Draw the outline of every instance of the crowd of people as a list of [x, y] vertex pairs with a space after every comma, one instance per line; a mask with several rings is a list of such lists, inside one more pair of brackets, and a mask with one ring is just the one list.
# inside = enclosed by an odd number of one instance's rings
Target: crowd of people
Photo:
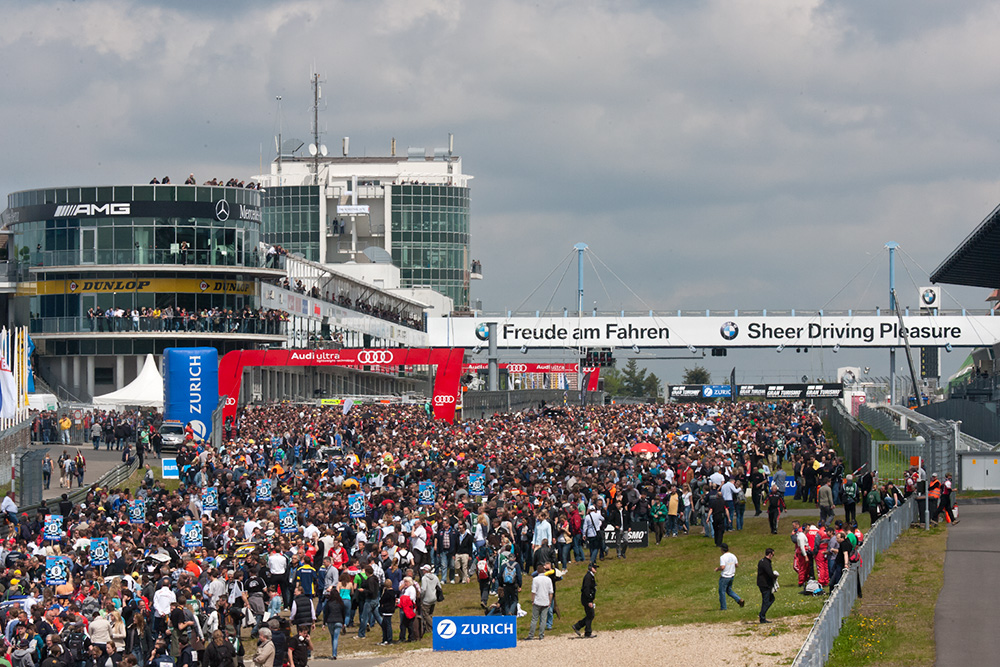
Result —
[[367, 314], [380, 319], [404, 325], [412, 329], [423, 330], [424, 326], [422, 320], [408, 315], [401, 309], [396, 309], [373, 303], [371, 299], [363, 298], [352, 299], [345, 293], [334, 295], [329, 291], [321, 292], [317, 284], [309, 286], [301, 279], [291, 279], [284, 277], [273, 282], [279, 287], [288, 290], [359, 312]]
[[141, 331], [158, 332], [165, 331], [283, 335], [290, 316], [287, 312], [275, 309], [246, 307], [242, 309], [218, 308], [187, 309], [168, 305], [164, 307], [147, 307], [126, 309], [121, 307], [89, 308], [86, 315], [90, 332], [130, 332]]
[[[231, 178], [226, 181], [219, 178], [214, 178], [202, 184], [206, 186], [235, 187], [250, 189], [263, 189], [262, 185], [252, 180], [246, 181], [241, 179]], [[149, 183], [154, 185], [161, 184], [171, 184], [170, 176], [165, 176], [161, 179], [154, 177]], [[196, 185], [197, 182], [192, 172], [184, 181], [184, 185]]]
[[[802, 464], [795, 469], [816, 471], [821, 501], [843, 466], [827, 445], [819, 417], [808, 406], [795, 403], [741, 403], [722, 405], [654, 405], [548, 408], [453, 425], [431, 419], [426, 405], [356, 405], [350, 409], [282, 404], [246, 408], [224, 426], [222, 447], [215, 449], [189, 435], [177, 454], [180, 487], [170, 490], [148, 465], [139, 490], [92, 488], [83, 503], [59, 503], [21, 520], [0, 551], [6, 597], [21, 602], [6, 609], [8, 640], [33, 652], [35, 660], [55, 658], [71, 667], [117, 665], [228, 665], [243, 659], [246, 637], [257, 638], [254, 665], [303, 667], [313, 651], [313, 628], [326, 625], [333, 657], [349, 627], [360, 637], [380, 627], [382, 644], [416, 640], [429, 630], [431, 619], [447, 585], [478, 584], [483, 614], [518, 615], [521, 586], [531, 587], [531, 635], [543, 637], [559, 605], [558, 584], [566, 570], [584, 562], [583, 617], [572, 629], [593, 637], [597, 569], [604, 558], [628, 558], [628, 530], [646, 526], [657, 541], [697, 531], [728, 550], [724, 533], [741, 529], [745, 505], [768, 514], [775, 533], [783, 507], [783, 459]], [[158, 415], [97, 413], [89, 424], [104, 440], [145, 453]], [[68, 556], [67, 583], [46, 586], [46, 556]], [[94, 566], [91, 547], [107, 538], [108, 566]], [[33, 426], [47, 442], [54, 427], [51, 414], [41, 414]], [[63, 517], [59, 533], [46, 539], [46, 514]], [[812, 553], [811, 531], [807, 526], [805, 555]], [[733, 590], [720, 580], [720, 599]], [[804, 567], [820, 568], [816, 557]]]

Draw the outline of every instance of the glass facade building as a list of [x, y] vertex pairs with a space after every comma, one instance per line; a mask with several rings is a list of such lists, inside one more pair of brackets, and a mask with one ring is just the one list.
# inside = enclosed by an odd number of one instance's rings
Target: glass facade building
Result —
[[320, 198], [319, 187], [314, 185], [308, 186], [277, 186], [268, 188], [264, 194], [263, 225], [263, 239], [266, 243], [282, 246], [289, 254], [300, 254], [307, 259], [318, 262], [322, 260], [320, 256]]
[[447, 185], [402, 184], [393, 187], [391, 219], [392, 231], [392, 259], [401, 270], [401, 287], [428, 286], [452, 298], [456, 305], [467, 305], [469, 301], [469, 245], [470, 223], [469, 188]]

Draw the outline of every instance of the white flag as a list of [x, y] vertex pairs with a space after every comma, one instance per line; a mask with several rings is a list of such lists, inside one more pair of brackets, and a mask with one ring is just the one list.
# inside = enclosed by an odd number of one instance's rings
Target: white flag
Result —
[[0, 418], [11, 418], [15, 417], [17, 404], [17, 394], [15, 380], [12, 372], [6, 358], [0, 354]]

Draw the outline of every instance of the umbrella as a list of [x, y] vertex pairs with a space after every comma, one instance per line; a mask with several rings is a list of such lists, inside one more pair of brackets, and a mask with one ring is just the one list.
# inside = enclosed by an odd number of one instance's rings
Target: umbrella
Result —
[[693, 435], [689, 433], [680, 437], [680, 440], [686, 442], [696, 442], [697, 438]]
[[715, 424], [707, 423], [709, 424], [703, 424], [699, 427], [702, 432], [713, 433], [717, 431], [717, 428]]
[[631, 447], [631, 452], [635, 453], [644, 452], [655, 453], [659, 451], [658, 447], [652, 443], [648, 442], [641, 442]]
[[688, 422], [680, 425], [679, 429], [683, 431], [688, 431], [692, 433], [697, 432], [701, 429], [700, 425], [694, 422]]

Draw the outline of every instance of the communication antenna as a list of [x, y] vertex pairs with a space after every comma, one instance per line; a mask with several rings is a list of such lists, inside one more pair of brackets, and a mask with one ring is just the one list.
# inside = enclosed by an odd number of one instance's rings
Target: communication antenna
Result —
[[321, 150], [322, 146], [320, 139], [321, 134], [318, 121], [318, 115], [320, 103], [322, 97], [321, 84], [318, 72], [314, 72], [312, 76], [313, 98], [313, 120], [312, 118], [313, 141], [309, 148], [310, 155], [313, 157], [313, 165], [314, 183], [318, 185], [319, 181], [319, 160], [321, 154], [325, 156], [325, 152]]
[[281, 140], [282, 127], [281, 106], [282, 96], [276, 96], [278, 123], [278, 133], [275, 144], [277, 155], [277, 164], [278, 186], [282, 186], [282, 163]]

